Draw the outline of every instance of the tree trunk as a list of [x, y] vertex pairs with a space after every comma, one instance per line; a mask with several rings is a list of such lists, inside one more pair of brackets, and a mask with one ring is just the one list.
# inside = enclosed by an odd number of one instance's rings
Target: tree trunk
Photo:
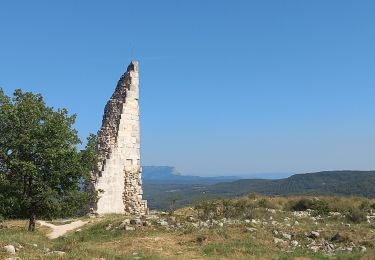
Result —
[[28, 231], [34, 232], [35, 230], [35, 226], [36, 222], [35, 221], [36, 217], [35, 214], [31, 214], [30, 218], [29, 219], [29, 224]]

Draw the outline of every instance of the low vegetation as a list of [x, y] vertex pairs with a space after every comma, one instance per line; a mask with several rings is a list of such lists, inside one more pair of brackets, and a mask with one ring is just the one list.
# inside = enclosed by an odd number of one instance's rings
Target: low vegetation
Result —
[[[26, 221], [5, 220], [1, 225], [0, 234], [0, 248], [13, 244], [18, 251], [13, 255], [0, 251], [0, 259], [11, 257], [19, 257], [23, 259], [361, 259], [368, 260], [375, 258], [375, 200], [353, 197], [313, 197], [303, 196], [281, 197], [269, 197], [252, 194], [247, 196], [233, 199], [201, 201], [193, 207], [183, 208], [168, 212], [151, 212], [152, 214], [139, 218], [135, 216], [109, 215], [103, 217], [85, 218], [90, 223], [53, 241], [46, 238], [47, 228], [41, 227], [34, 233], [26, 232]], [[64, 221], [54, 221], [55, 224], [64, 224]]]

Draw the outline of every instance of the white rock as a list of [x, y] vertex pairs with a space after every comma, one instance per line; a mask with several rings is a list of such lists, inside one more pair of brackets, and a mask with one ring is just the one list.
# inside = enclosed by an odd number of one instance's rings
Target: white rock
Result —
[[66, 253], [62, 251], [52, 251], [50, 252], [49, 252], [45, 255], [51, 255], [64, 256]]
[[[110, 224], [104, 229], [107, 231], [108, 231], [112, 228], [112, 224]], [[121, 225], [120, 224], [120, 226], [121, 226]]]
[[127, 226], [125, 226], [125, 230], [128, 231], [135, 231], [135, 227]]
[[15, 254], [16, 252], [16, 250], [14, 246], [12, 245], [7, 245], [3, 247], [4, 251], [6, 251], [8, 253]]
[[282, 233], [282, 235], [285, 239], [290, 240], [291, 240], [292, 236], [291, 235], [286, 233]]
[[315, 231], [311, 231], [311, 232], [306, 234], [307, 237], [314, 239], [318, 238], [320, 235], [320, 233]]
[[53, 253], [59, 256], [62, 256], [66, 254], [65, 252], [61, 251], [53, 251]]
[[306, 211], [297, 211], [293, 212], [293, 215], [299, 218], [304, 218], [310, 216], [310, 212]]
[[274, 238], [274, 243], [277, 244], [284, 244], [287, 242], [283, 240], [278, 238]]
[[294, 247], [297, 247], [299, 245], [298, 241], [294, 240], [290, 242], [292, 243], [290, 244]]
[[142, 223], [140, 219], [141, 218], [135, 218], [130, 220], [130, 224], [135, 225], [140, 225]]
[[130, 219], [124, 219], [122, 222], [122, 224], [127, 225], [131, 224], [130, 223]]
[[159, 222], [158, 220], [158, 224], [162, 226], [168, 226], [168, 222], [167, 222], [164, 220], [160, 220]]
[[[209, 225], [205, 222], [200, 222], [200, 226], [203, 227], [209, 227]], [[168, 226], [168, 223], [167, 224]], [[161, 223], [161, 225], [162, 225], [162, 224]], [[166, 225], [165, 224], [165, 226], [166, 226]]]

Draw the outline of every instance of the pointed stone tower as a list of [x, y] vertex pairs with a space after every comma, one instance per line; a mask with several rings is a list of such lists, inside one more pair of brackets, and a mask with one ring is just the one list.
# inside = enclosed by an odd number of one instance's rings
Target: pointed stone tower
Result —
[[99, 162], [98, 169], [93, 175], [93, 183], [96, 190], [99, 191], [99, 199], [94, 210], [99, 214], [113, 213], [132, 214], [145, 214], [147, 210], [147, 201], [142, 200], [142, 188], [140, 154], [139, 97], [139, 82], [138, 61], [132, 61], [124, 74], [119, 80], [115, 91], [105, 107], [102, 126], [98, 133], [98, 143], [97, 150], [99, 154]]

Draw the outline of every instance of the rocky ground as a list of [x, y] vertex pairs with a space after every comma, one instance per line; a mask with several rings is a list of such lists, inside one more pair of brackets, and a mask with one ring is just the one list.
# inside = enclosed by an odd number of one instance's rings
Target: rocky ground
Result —
[[[288, 199], [271, 199], [266, 204], [263, 198], [246, 198], [246, 205], [253, 203], [251, 207], [244, 207], [244, 201], [238, 200], [234, 203], [227, 201], [223, 203], [209, 203], [193, 208], [186, 208], [171, 212], [161, 212], [151, 211], [150, 214], [143, 217], [114, 215], [86, 218], [87, 224], [56, 239], [51, 240], [45, 236], [52, 231], [46, 227], [39, 227], [35, 234], [25, 231], [25, 221], [6, 221], [1, 224], [0, 235], [0, 245], [3, 250], [0, 254], [0, 259], [193, 259], [375, 259], [375, 211], [370, 207], [364, 207], [360, 215], [350, 215], [344, 211], [327, 211], [331, 206], [316, 209], [292, 210], [288, 207]], [[360, 205], [364, 201], [348, 201], [354, 205]]]

